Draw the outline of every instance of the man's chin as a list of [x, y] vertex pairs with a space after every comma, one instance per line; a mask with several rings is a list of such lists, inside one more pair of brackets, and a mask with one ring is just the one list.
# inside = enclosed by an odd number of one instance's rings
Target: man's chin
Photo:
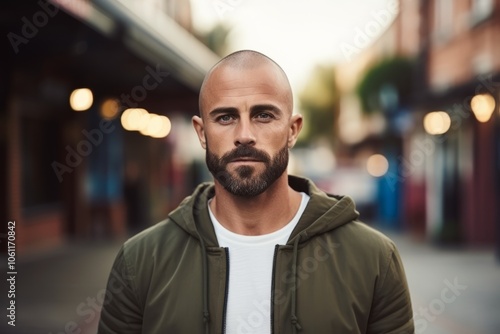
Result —
[[244, 180], [244, 181], [232, 183], [232, 184], [224, 187], [226, 191], [230, 193], [235, 196], [243, 198], [254, 198], [260, 195], [266, 191], [268, 186], [261, 183], [256, 183], [255, 180]]
[[253, 166], [245, 165], [241, 165], [236, 168], [233, 177], [236, 177], [241, 180], [250, 180], [255, 177], [256, 177], [256, 170]]
[[230, 193], [236, 196], [248, 198], [255, 197], [259, 195], [264, 192], [267, 188], [267, 183], [262, 179], [261, 175], [257, 174], [254, 169], [250, 170], [241, 170], [230, 172], [229, 171], [225, 174], [227, 177], [218, 180], [222, 187]]

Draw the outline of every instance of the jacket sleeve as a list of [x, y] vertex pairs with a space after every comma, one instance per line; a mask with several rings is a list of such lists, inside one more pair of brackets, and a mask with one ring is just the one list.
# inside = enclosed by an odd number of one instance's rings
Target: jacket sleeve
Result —
[[123, 246], [116, 258], [109, 276], [98, 328], [98, 334], [124, 334], [141, 333], [142, 329], [142, 309], [139, 304], [136, 289], [134, 289], [134, 275], [127, 264]]
[[414, 330], [413, 315], [410, 295], [403, 266], [401, 259], [395, 245], [391, 243], [391, 250], [387, 264], [387, 268], [382, 271], [383, 275], [376, 284], [367, 333], [372, 334], [413, 334]]

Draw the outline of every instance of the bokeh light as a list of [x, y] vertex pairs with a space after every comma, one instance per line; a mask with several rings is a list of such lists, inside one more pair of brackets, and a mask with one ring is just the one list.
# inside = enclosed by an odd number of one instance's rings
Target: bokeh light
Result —
[[76, 89], [71, 93], [70, 98], [70, 104], [71, 108], [75, 111], [83, 111], [87, 110], [92, 106], [93, 102], [93, 95], [91, 90], [87, 88], [79, 88], [81, 89]]
[[428, 134], [435, 135], [440, 135], [446, 133], [450, 129], [451, 123], [451, 119], [447, 112], [441, 111], [434, 111], [436, 112], [431, 112], [426, 115], [423, 120], [423, 125], [425, 130]]
[[494, 97], [489, 94], [478, 94], [473, 97], [471, 101], [471, 107], [473, 112], [475, 116], [478, 121], [483, 123], [489, 121], [494, 111], [496, 105]]
[[101, 104], [100, 108], [100, 112], [101, 116], [105, 119], [114, 119], [117, 115], [118, 114], [120, 105], [118, 100], [113, 98], [109, 98], [104, 100]]
[[141, 134], [155, 138], [164, 138], [171, 132], [171, 122], [168, 117], [150, 113], [146, 110], [141, 108], [131, 108], [123, 111], [121, 118], [121, 123], [124, 129], [131, 131], [139, 131]]
[[147, 110], [140, 108], [130, 108], [125, 110], [122, 114], [121, 119], [121, 123], [124, 128], [129, 131], [139, 131], [144, 125], [144, 119], [148, 114]]
[[389, 168], [389, 163], [385, 156], [384, 156], [380, 154], [375, 154], [371, 156], [370, 156], [367, 161], [366, 167], [369, 174], [375, 177], [380, 177], [384, 176], [387, 172]]

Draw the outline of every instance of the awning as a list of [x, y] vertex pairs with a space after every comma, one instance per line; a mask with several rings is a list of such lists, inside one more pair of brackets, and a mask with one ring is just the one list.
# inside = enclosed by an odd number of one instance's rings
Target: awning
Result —
[[198, 90], [207, 71], [218, 61], [219, 57], [178, 24], [166, 14], [148, 6], [147, 2], [130, 0], [52, 0], [51, 2], [90, 25], [102, 33], [112, 38], [119, 38], [132, 51], [152, 64], [157, 64], [168, 70], [172, 75], [193, 89]]

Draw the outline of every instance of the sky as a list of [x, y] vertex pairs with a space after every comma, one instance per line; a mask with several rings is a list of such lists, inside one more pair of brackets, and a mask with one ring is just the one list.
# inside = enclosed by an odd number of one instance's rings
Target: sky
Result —
[[309, 74], [316, 64], [344, 63], [354, 60], [356, 55], [369, 45], [389, 27], [397, 12], [398, 0], [242, 0], [191, 0], [194, 28], [200, 31], [206, 31], [218, 23], [223, 23], [232, 29], [228, 39], [228, 52], [243, 49], [254, 49], [269, 56], [282, 66], [289, 78], [295, 95], [305, 86]]

